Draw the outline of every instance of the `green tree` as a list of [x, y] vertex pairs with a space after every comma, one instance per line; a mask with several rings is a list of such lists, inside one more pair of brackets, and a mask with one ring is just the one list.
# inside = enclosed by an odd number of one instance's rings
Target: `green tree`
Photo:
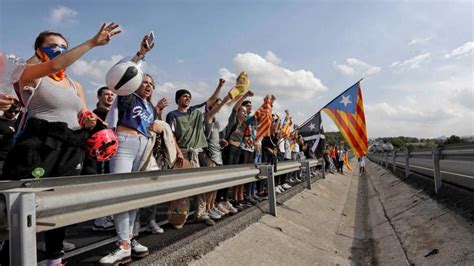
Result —
[[451, 135], [448, 139], [445, 140], [443, 144], [445, 145], [449, 144], [464, 143], [466, 142], [461, 138], [460, 137], [455, 135]]

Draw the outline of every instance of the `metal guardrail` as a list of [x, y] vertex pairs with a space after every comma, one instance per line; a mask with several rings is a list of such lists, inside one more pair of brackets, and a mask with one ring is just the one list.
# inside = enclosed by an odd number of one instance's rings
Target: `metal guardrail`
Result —
[[[410, 174], [412, 168], [421, 168], [425, 174], [427, 173], [434, 178], [435, 192], [436, 194], [441, 189], [443, 181], [442, 178], [442, 172], [440, 168], [440, 160], [448, 160], [474, 162], [474, 143], [470, 143], [468, 144], [457, 144], [433, 147], [432, 149], [423, 149], [411, 151], [405, 149], [398, 151], [369, 153], [368, 156], [371, 160], [388, 168], [390, 164], [394, 172], [398, 166], [399, 167], [405, 170], [405, 177], [407, 178]], [[457, 174], [458, 178], [450, 178], [449, 182], [464, 187], [471, 189], [474, 189], [471, 184], [474, 180], [474, 176], [468, 176], [460, 174]], [[410, 158], [430, 159], [432, 160], [432, 164], [430, 168], [415, 166], [410, 165]], [[396, 159], [401, 157], [405, 157], [404, 163], [397, 162]]]
[[10, 265], [33, 265], [37, 264], [36, 243], [36, 233], [70, 225], [117, 213], [167, 202], [174, 200], [251, 182], [266, 178], [268, 182], [270, 213], [276, 217], [276, 197], [274, 183], [274, 176], [280, 175], [296, 171], [304, 170], [308, 188], [311, 189], [311, 173], [310, 168], [321, 164], [316, 160], [307, 160], [299, 162], [293, 161], [278, 163], [277, 172], [273, 171], [273, 165], [264, 165], [256, 166], [251, 164], [219, 167], [205, 167], [201, 168], [117, 174], [52, 178], [48, 178], [37, 180], [28, 180], [0, 182], [0, 209], [5, 211], [0, 212], [0, 234], [3, 239], [10, 239]]

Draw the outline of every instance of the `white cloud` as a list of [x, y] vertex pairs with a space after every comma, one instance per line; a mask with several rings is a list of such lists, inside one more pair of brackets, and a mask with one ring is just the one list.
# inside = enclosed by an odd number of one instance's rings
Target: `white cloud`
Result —
[[265, 58], [265, 59], [271, 63], [276, 65], [280, 65], [282, 61], [281, 58], [280, 58], [275, 54], [271, 51], [267, 51]]
[[431, 53], [424, 53], [411, 58], [406, 60], [402, 62], [397, 61], [391, 64], [391, 67], [397, 72], [399, 72], [407, 70], [412, 70], [418, 68], [424, 63], [429, 61], [431, 57]]
[[183, 59], [179, 59], [176, 61], [180, 64], [184, 63], [185, 61]]
[[[236, 69], [235, 73], [239, 73], [241, 71], [245, 71], [248, 73], [251, 84], [251, 89], [255, 91], [255, 93], [263, 95], [272, 93], [281, 97], [291, 96], [294, 97], [311, 97], [318, 93], [326, 91], [327, 87], [310, 71], [301, 69], [299, 70], [291, 70], [275, 64], [257, 54], [248, 52], [246, 53], [240, 53], [235, 56], [233, 60], [233, 69]], [[227, 71], [228, 71], [227, 75], [233, 77], [229, 70], [225, 69], [220, 69], [221, 75]]]
[[373, 75], [381, 71], [381, 67], [368, 64], [362, 60], [355, 58], [347, 58], [346, 61], [347, 64], [338, 64], [334, 61], [333, 65], [337, 70], [346, 75], [352, 76], [353, 75], [357, 75], [368, 76]]
[[53, 8], [48, 19], [51, 23], [56, 24], [54, 25], [65, 23], [73, 23], [77, 21], [77, 17], [78, 13], [77, 11], [67, 7], [63, 6], [60, 6]]
[[424, 44], [431, 40], [433, 38], [431, 37], [428, 37], [424, 38], [420, 38], [411, 40], [408, 44], [409, 46], [414, 45]]
[[466, 55], [466, 56], [474, 53], [474, 42], [466, 42], [465, 44], [455, 49], [450, 53], [446, 53], [445, 56], [445, 58], [457, 57], [459, 56]]
[[125, 57], [121, 55], [114, 55], [110, 57], [112, 58], [106, 59], [93, 60], [91, 61], [79, 60], [71, 66], [71, 69], [73, 74], [86, 79], [93, 84], [105, 84], [105, 77], [108, 70], [116, 63]]

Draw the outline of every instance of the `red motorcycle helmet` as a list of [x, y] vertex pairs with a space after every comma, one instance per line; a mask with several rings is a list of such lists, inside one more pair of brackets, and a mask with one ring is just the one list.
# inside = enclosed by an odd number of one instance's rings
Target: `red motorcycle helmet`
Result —
[[103, 129], [98, 131], [88, 138], [86, 142], [87, 151], [89, 156], [94, 159], [100, 162], [106, 161], [116, 154], [118, 147], [118, 140], [116, 135], [113, 130], [109, 129]]

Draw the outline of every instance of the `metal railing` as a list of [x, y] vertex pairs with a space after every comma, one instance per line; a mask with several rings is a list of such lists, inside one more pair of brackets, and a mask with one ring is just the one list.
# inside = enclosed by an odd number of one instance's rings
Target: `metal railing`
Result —
[[[430, 149], [421, 149], [410, 151], [406, 148], [398, 151], [369, 153], [367, 157], [371, 160], [388, 168], [392, 167], [392, 171], [396, 171], [397, 167], [403, 169], [406, 178], [413, 172], [420, 173], [434, 178], [435, 194], [441, 189], [443, 181], [446, 181], [456, 185], [470, 189], [474, 189], [474, 143], [468, 144], [457, 144], [442, 146], [437, 146]], [[471, 172], [465, 174], [445, 171], [441, 171], [440, 162], [444, 160], [456, 161], [466, 163]], [[431, 162], [427, 165], [414, 165], [410, 159], [420, 159]], [[404, 159], [399, 162], [400, 157]]]
[[307, 160], [299, 162], [294, 161], [278, 163], [277, 172], [273, 171], [273, 165], [240, 165], [186, 169], [102, 175], [47, 178], [36, 180], [28, 180], [0, 182], [0, 209], [5, 211], [0, 212], [0, 238], [5, 239], [10, 239], [10, 265], [33, 265], [37, 263], [36, 242], [36, 233], [78, 223], [113, 214], [167, 202], [174, 200], [260, 180], [267, 179], [268, 187], [270, 214], [277, 216], [274, 182], [274, 176], [302, 170], [305, 174], [308, 189], [311, 189], [311, 173], [310, 168], [321, 164], [316, 160]]

